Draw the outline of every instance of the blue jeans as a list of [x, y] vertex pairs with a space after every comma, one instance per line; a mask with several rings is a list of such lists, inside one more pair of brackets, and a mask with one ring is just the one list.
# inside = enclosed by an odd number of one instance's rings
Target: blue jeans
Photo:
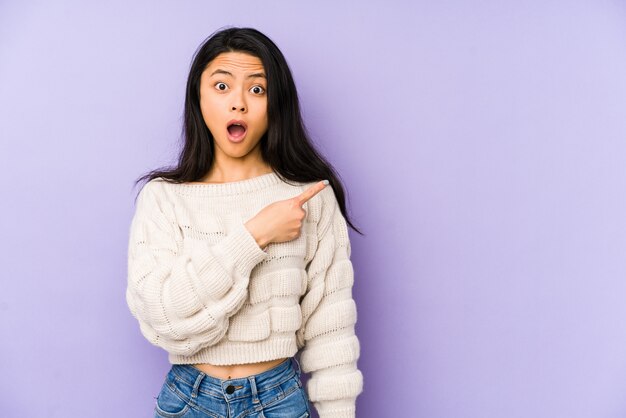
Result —
[[291, 360], [298, 361], [294, 358], [290, 358], [271, 369], [264, 372], [246, 377], [223, 380], [206, 374], [191, 365], [172, 365], [156, 401], [154, 416], [160, 418], [197, 418], [201, 417], [224, 418], [303, 418], [311, 416], [308, 398], [300, 379], [301, 371], [299, 365], [296, 371]]

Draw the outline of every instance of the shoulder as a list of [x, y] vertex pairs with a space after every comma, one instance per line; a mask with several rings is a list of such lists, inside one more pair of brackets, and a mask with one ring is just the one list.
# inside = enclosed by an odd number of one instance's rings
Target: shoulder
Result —
[[158, 207], [162, 201], [166, 200], [167, 193], [168, 182], [160, 178], [154, 178], [143, 184], [137, 196], [137, 205], [145, 207], [157, 205]]
[[165, 196], [170, 194], [176, 185], [176, 184], [161, 177], [157, 177], [145, 183], [144, 188], [147, 192], [152, 194], [158, 197], [161, 196]]
[[159, 177], [152, 179], [145, 183], [144, 188], [146, 188], [146, 187], [150, 190], [157, 193], [162, 190], [169, 185], [169, 182], [164, 179], [160, 177]]

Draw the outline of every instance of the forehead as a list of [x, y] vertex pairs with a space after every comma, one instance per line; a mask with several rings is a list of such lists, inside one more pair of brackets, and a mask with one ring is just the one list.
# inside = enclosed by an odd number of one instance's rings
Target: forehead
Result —
[[232, 73], [239, 72], [245, 73], [254, 72], [263, 72], [264, 68], [260, 59], [253, 55], [241, 52], [226, 52], [218, 55], [207, 65], [205, 72], [209, 75], [217, 69], [221, 69], [226, 70]]

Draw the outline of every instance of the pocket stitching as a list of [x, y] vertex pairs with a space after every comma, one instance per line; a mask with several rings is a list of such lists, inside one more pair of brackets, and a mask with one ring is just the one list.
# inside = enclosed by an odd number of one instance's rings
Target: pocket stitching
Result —
[[165, 418], [176, 418], [181, 416], [188, 412], [191, 406], [190, 407], [189, 401], [186, 400], [170, 382], [166, 382], [166, 387], [169, 392], [176, 397], [185, 404], [182, 410], [174, 413], [165, 411], [160, 408], [158, 402], [159, 398], [157, 397], [155, 404], [155, 408], [157, 413]]

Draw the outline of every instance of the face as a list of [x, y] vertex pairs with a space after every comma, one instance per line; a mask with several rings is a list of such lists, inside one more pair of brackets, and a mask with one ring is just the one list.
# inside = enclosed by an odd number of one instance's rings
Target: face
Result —
[[214, 137], [216, 158], [242, 158], [255, 153], [260, 155], [259, 142], [267, 130], [268, 126], [267, 107], [267, 81], [263, 65], [259, 58], [242, 52], [227, 52], [219, 55], [213, 59], [202, 73], [200, 81], [200, 106], [204, 121]]

